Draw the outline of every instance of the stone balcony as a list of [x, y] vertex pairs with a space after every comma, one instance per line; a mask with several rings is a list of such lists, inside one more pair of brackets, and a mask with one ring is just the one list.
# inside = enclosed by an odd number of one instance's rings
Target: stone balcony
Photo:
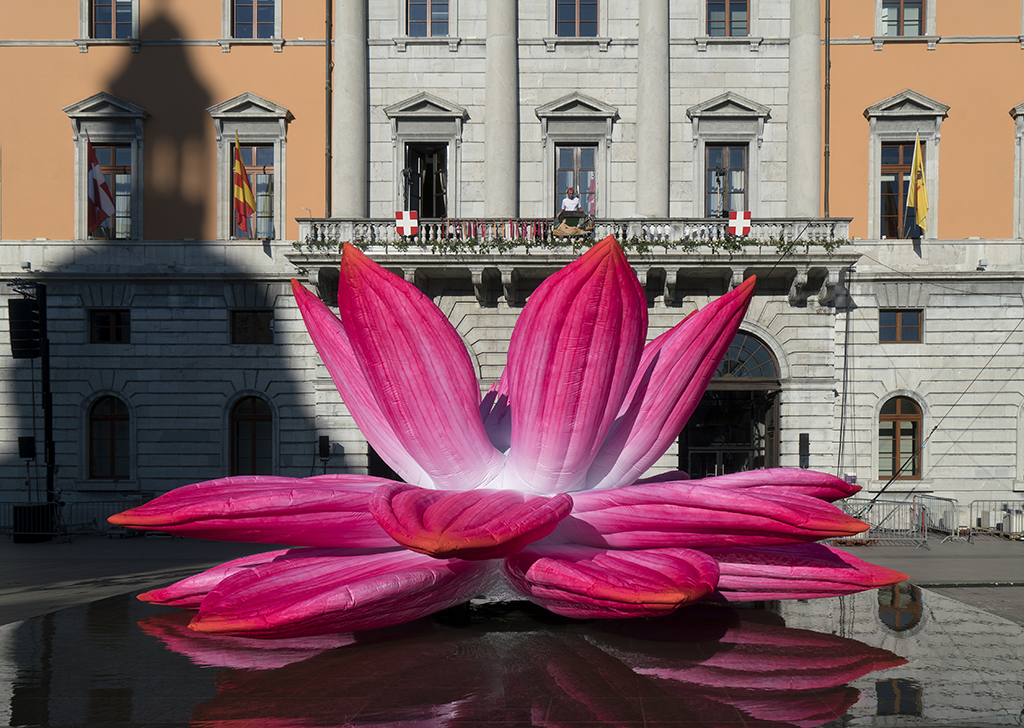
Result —
[[792, 305], [806, 305], [812, 298], [819, 305], [831, 304], [841, 271], [856, 262], [857, 254], [843, 246], [848, 237], [850, 219], [754, 219], [750, 234], [741, 238], [729, 234], [727, 219], [643, 219], [597, 219], [592, 234], [569, 239], [553, 237], [551, 219], [462, 219], [420, 220], [417, 236], [400, 237], [393, 219], [299, 219], [300, 239], [286, 256], [319, 290], [323, 300], [334, 306], [342, 242], [352, 242], [378, 263], [400, 275], [432, 295], [472, 291], [481, 306], [520, 305], [543, 278], [572, 260], [594, 241], [613, 234], [626, 251], [652, 305], [679, 306], [688, 295], [720, 295], [750, 275], [759, 275], [761, 291], [787, 295]]

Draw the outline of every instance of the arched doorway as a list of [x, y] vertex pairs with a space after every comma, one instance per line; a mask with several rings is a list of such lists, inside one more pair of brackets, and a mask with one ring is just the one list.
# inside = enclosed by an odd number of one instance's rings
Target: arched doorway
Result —
[[701, 400], [679, 437], [679, 469], [688, 473], [693, 479], [763, 468], [778, 466], [778, 396], [781, 386], [776, 359], [765, 343], [753, 335], [739, 332], [734, 339]]

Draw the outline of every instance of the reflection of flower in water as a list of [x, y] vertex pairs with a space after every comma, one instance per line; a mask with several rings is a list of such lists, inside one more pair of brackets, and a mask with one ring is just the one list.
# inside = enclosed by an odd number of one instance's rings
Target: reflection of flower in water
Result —
[[858, 490], [836, 477], [797, 469], [773, 469], [695, 480], [680, 472], [637, 480], [671, 448], [737, 331], [755, 290], [752, 278], [647, 344], [647, 295], [612, 236], [542, 283], [523, 308], [510, 341], [507, 369], [482, 402], [470, 354], [446, 316], [422, 293], [346, 244], [340, 270], [339, 317], [296, 282], [292, 286], [307, 328], [350, 413], [372, 446], [406, 482], [355, 475], [333, 475], [310, 478], [236, 477], [181, 488], [111, 519], [116, 524], [208, 538], [321, 547], [275, 552], [232, 562], [143, 597], [148, 601], [200, 609], [190, 627], [198, 631], [259, 637], [287, 637], [366, 629], [407, 622], [458, 603], [486, 590], [500, 567], [510, 588], [556, 613], [577, 618], [659, 616], [709, 596], [729, 601], [838, 595], [891, 583], [906, 577], [807, 542], [857, 533], [868, 527], [828, 503]]
[[813, 727], [841, 717], [858, 698], [858, 691], [846, 684], [868, 673], [905, 664], [903, 658], [851, 639], [784, 626], [780, 617], [760, 611], [706, 606], [653, 621], [580, 623], [553, 617], [523, 603], [483, 607], [351, 636], [350, 644], [337, 648], [288, 640], [287, 652], [298, 661], [283, 664], [279, 641], [226, 639], [187, 631], [173, 615], [162, 615], [142, 621], [143, 630], [164, 640], [170, 648], [206, 665], [224, 643], [233, 645], [225, 661], [250, 668], [221, 674], [216, 698], [194, 708], [193, 723], [214, 728], [235, 721], [263, 718], [263, 726], [368, 725], [477, 726], [489, 723], [551, 726], [676, 724]]

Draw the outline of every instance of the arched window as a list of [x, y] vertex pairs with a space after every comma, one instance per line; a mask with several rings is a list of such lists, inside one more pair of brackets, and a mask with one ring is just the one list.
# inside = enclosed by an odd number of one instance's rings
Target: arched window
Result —
[[714, 375], [715, 378], [733, 377], [756, 378], [778, 378], [778, 370], [772, 353], [763, 342], [752, 336], [741, 332], [736, 335]]
[[912, 400], [906, 397], [896, 397], [889, 400], [882, 406], [879, 416], [879, 430], [878, 443], [879, 451], [878, 466], [879, 478], [920, 479], [920, 442], [922, 422], [922, 413], [920, 407]]
[[130, 472], [130, 445], [129, 412], [125, 403], [113, 396], [105, 396], [95, 402], [89, 412], [89, 477], [93, 479], [106, 479], [111, 480], [128, 479]]
[[230, 419], [232, 452], [231, 457], [231, 475], [272, 475], [273, 459], [272, 454], [273, 438], [272, 434], [273, 418], [270, 407], [263, 399], [251, 396], [239, 400], [232, 409]]

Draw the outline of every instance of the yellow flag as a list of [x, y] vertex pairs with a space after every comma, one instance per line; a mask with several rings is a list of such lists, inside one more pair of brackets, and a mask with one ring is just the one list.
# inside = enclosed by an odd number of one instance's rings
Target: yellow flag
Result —
[[907, 198], [907, 207], [914, 207], [916, 212], [916, 223], [922, 230], [926, 230], [926, 218], [929, 207], [926, 187], [922, 153], [919, 135], [915, 139], [915, 147], [910, 178], [909, 192]]

